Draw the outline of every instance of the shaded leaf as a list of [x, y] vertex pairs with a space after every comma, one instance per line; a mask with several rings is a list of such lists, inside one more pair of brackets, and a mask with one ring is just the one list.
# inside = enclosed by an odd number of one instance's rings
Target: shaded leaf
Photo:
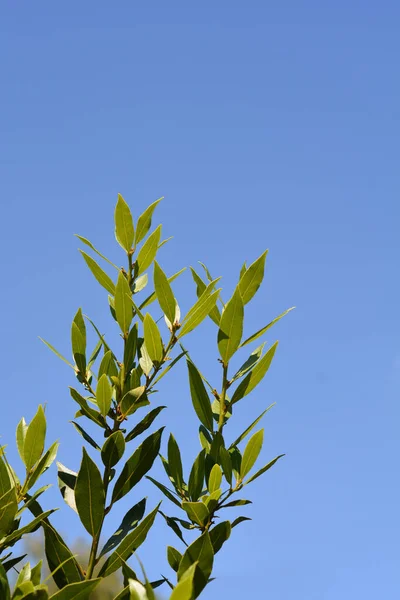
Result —
[[231, 532], [231, 525], [229, 521], [224, 521], [219, 523], [210, 530], [210, 539], [213, 549], [214, 555], [218, 552], [227, 539], [229, 539]]
[[241, 516], [237, 518], [231, 523], [231, 528], [232, 528], [238, 525], [243, 522], [247, 521], [251, 521], [252, 519], [247, 517]]
[[142, 478], [150, 469], [159, 451], [160, 447], [162, 432], [164, 428], [162, 428], [149, 436], [144, 441], [135, 451], [125, 464], [119, 477], [114, 487], [112, 497], [112, 504], [128, 493]]
[[201, 376], [194, 364], [188, 359], [187, 363], [189, 375], [190, 389], [193, 406], [198, 417], [201, 422], [209, 431], [213, 431], [213, 418], [210, 400]]
[[89, 406], [87, 402], [75, 389], [70, 387], [70, 393], [72, 397], [79, 405], [83, 414], [88, 418], [99, 425], [104, 428], [106, 427], [106, 423], [103, 416], [97, 411], [93, 409]]
[[194, 462], [190, 473], [188, 485], [188, 489], [190, 497], [192, 501], [197, 501], [201, 495], [203, 489], [205, 473], [205, 449], [203, 449], [198, 455]]
[[178, 500], [168, 488], [163, 484], [153, 478], [149, 476], [145, 477], [150, 480], [168, 499], [180, 508], [181, 508], [181, 504]]
[[125, 372], [127, 373], [131, 370], [137, 349], [137, 344], [138, 330], [137, 323], [135, 323], [129, 333], [125, 344], [124, 351], [124, 356], [123, 361], [125, 368]]
[[232, 404], [234, 404], [252, 391], [262, 380], [267, 372], [270, 366], [279, 342], [275, 342], [263, 357], [259, 361], [252, 370], [241, 382], [236, 389], [231, 400]]
[[159, 406], [151, 411], [125, 436], [125, 441], [128, 442], [135, 438], [148, 429], [152, 424], [155, 419], [162, 410], [167, 407], [163, 406]]
[[116, 431], [108, 437], [105, 442], [101, 451], [101, 457], [104, 465], [109, 469], [115, 466], [123, 456], [125, 449], [125, 441], [123, 433], [120, 431]]
[[230, 486], [232, 485], [232, 467], [231, 458], [229, 453], [224, 446], [221, 446], [219, 452], [219, 461], [223, 471], [225, 477]]
[[83, 456], [81, 466], [77, 476], [75, 487], [75, 500], [78, 513], [82, 523], [90, 535], [95, 536], [99, 532], [104, 516], [105, 492], [102, 478], [98, 468], [89, 456], [83, 447]]
[[71, 421], [75, 428], [85, 440], [86, 441], [94, 448], [100, 451], [101, 449], [100, 447], [90, 435], [77, 423], [73, 421]]
[[179, 567], [180, 562], [182, 558], [182, 555], [178, 550], [171, 546], [167, 546], [167, 559], [169, 564], [174, 571], [177, 572]]
[[127, 512], [118, 528], [105, 544], [99, 556], [103, 556], [116, 548], [125, 537], [135, 528], [142, 519], [145, 511], [146, 503], [146, 498], [144, 498], [136, 504]]
[[168, 462], [169, 466], [170, 474], [174, 482], [177, 489], [182, 490], [183, 488], [183, 470], [181, 456], [180, 452], [179, 447], [173, 435], [170, 434], [168, 445]]
[[234, 507], [246, 505], [253, 503], [249, 500], [243, 499], [238, 499], [225, 504], [224, 503], [224, 508], [230, 507]]
[[0, 537], [9, 533], [18, 509], [18, 504], [16, 490], [13, 486], [12, 488], [2, 494], [0, 498]]
[[126, 417], [134, 413], [138, 408], [149, 405], [150, 403], [145, 392], [147, 387], [141, 386], [132, 390], [131, 390], [124, 395], [120, 403], [120, 411], [122, 417]]

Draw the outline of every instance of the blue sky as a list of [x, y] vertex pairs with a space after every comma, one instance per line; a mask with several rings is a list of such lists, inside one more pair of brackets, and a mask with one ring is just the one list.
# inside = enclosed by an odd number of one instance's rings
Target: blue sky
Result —
[[[61, 439], [60, 460], [76, 470], [80, 462], [79, 438], [68, 423], [75, 410], [66, 388], [74, 383], [68, 368], [51, 355], [36, 337], [41, 334], [69, 356], [69, 327], [79, 305], [114, 339], [117, 333], [109, 321], [106, 296], [85, 270], [73, 232], [85, 235], [117, 261], [123, 260], [113, 240], [113, 210], [118, 191], [124, 195], [136, 216], [154, 199], [165, 196], [156, 216], [173, 240], [165, 248], [159, 262], [170, 272], [203, 259], [214, 275], [222, 275], [226, 297], [233, 290], [241, 264], [270, 248], [265, 284], [247, 311], [246, 330], [250, 333], [290, 305], [298, 308], [273, 330], [267, 341], [281, 340], [278, 354], [263, 386], [239, 405], [232, 435], [274, 400], [278, 404], [265, 419], [264, 460], [284, 451], [287, 457], [249, 490], [255, 502], [246, 513], [255, 520], [238, 527], [216, 564], [217, 580], [205, 590], [205, 599], [259, 597], [277, 600], [398, 599], [400, 588], [398, 579], [400, 487], [398, 483], [400, 347], [398, 264], [400, 259], [398, 142], [400, 138], [399, 9], [398, 2], [235, 2], [171, 3], [87, 2], [3, 3], [0, 9], [1, 86], [0, 138], [1, 252], [3, 291], [1, 295], [2, 440], [13, 446], [13, 432], [22, 413], [30, 420], [39, 402], [47, 402], [50, 440]], [[164, 418], [186, 451], [184, 459], [187, 466], [199, 449], [184, 365], [160, 390], [160, 401], [169, 405]], [[176, 542], [160, 522], [140, 554], [153, 577], [167, 572], [164, 544]], [[188, 343], [203, 370], [214, 376], [216, 351], [213, 324], [206, 324]], [[74, 515], [65, 506], [53, 519], [71, 541], [83, 533]], [[195, 296], [188, 273], [174, 287], [182, 307], [188, 307]], [[46, 495], [45, 506], [62, 505], [56, 488]], [[154, 504], [158, 495], [146, 484], [141, 489]]]

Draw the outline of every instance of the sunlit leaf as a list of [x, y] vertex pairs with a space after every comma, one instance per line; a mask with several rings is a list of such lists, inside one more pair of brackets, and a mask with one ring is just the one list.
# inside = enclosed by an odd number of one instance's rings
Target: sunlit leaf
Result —
[[244, 308], [242, 299], [238, 288], [236, 288], [232, 297], [225, 306], [220, 321], [218, 335], [218, 346], [221, 357], [225, 365], [227, 364], [238, 348], [242, 337], [243, 330]]
[[200, 373], [192, 362], [188, 360], [187, 363], [189, 375], [190, 390], [193, 406], [198, 417], [201, 422], [209, 431], [213, 431], [213, 418], [210, 400], [202, 379]]
[[103, 481], [98, 468], [89, 456], [83, 447], [83, 456], [81, 466], [77, 478], [75, 486], [75, 500], [78, 513], [83, 525], [90, 535], [95, 536], [99, 531], [102, 524], [104, 513], [105, 495]]
[[248, 394], [262, 381], [270, 366], [279, 342], [275, 342], [263, 357], [258, 362], [252, 370], [241, 382], [236, 389], [231, 399], [232, 405]]
[[87, 254], [82, 250], [80, 251], [87, 265], [96, 279], [100, 285], [104, 288], [114, 297], [115, 291], [115, 285], [111, 279], [103, 270], [93, 258]]
[[253, 297], [261, 285], [264, 275], [265, 263], [268, 250], [267, 250], [247, 268], [241, 277], [238, 286], [244, 305], [246, 305]]
[[123, 249], [127, 252], [132, 248], [134, 240], [134, 228], [132, 216], [130, 209], [128, 205], [123, 198], [121, 194], [118, 194], [118, 198], [114, 213], [115, 229], [115, 236], [117, 241]]
[[258, 457], [262, 447], [264, 430], [260, 430], [251, 437], [244, 450], [242, 460], [240, 472], [240, 476], [241, 480], [247, 475], [254, 465]]

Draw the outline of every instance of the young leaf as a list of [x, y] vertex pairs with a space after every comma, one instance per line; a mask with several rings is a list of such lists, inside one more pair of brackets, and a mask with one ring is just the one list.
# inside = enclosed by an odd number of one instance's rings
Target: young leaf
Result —
[[112, 388], [109, 382], [108, 378], [106, 374], [102, 374], [98, 381], [96, 392], [96, 401], [102, 415], [106, 417], [111, 407], [112, 397]]
[[236, 389], [232, 397], [231, 402], [233, 404], [237, 402], [252, 391], [262, 380], [267, 372], [270, 366], [279, 342], [275, 342], [263, 357], [259, 361], [252, 370], [241, 382]]
[[231, 447], [237, 446], [252, 430], [258, 423], [262, 418], [275, 404], [276, 403], [273, 403], [259, 415], [242, 434], [231, 444]]
[[163, 198], [159, 198], [148, 207], [140, 216], [137, 223], [135, 242], [135, 246], [142, 241], [147, 234], [151, 226], [152, 219], [153, 213], [155, 209], [158, 204]]
[[262, 447], [264, 430], [260, 430], [253, 435], [248, 442], [243, 454], [240, 472], [240, 478], [242, 481], [252, 468], [258, 457]]
[[183, 490], [183, 471], [180, 451], [177, 443], [173, 435], [170, 434], [168, 445], [168, 461], [170, 473], [175, 485], [178, 490]]
[[[109, 349], [104, 354], [99, 366], [98, 375], [98, 379], [99, 381], [103, 374], [105, 374], [109, 377], [118, 376], [118, 370], [115, 363], [112, 353]], [[134, 331], [134, 329], [131, 330]]]
[[284, 456], [284, 454], [278, 456], [271, 461], [261, 469], [248, 479], [245, 483], [245, 485], [255, 480], [256, 479], [272, 467], [280, 458]]
[[82, 236], [78, 235], [79, 234], [74, 234], [80, 241], [89, 247], [104, 260], [107, 262], [116, 269], [119, 270], [117, 266], [113, 263], [99, 251], [98, 251], [90, 241]]
[[160, 449], [161, 438], [162, 432], [164, 428], [161, 428], [144, 440], [144, 441], [135, 451], [125, 464], [119, 477], [114, 487], [112, 495], [112, 503], [114, 503], [128, 493], [142, 478], [150, 469]]
[[144, 335], [145, 345], [150, 358], [153, 363], [159, 363], [162, 361], [164, 352], [162, 340], [160, 333], [158, 329], [157, 325], [149, 313], [147, 313], [144, 318], [143, 326], [144, 328]]
[[163, 406], [159, 406], [148, 413], [145, 418], [135, 426], [125, 437], [125, 441], [128, 442], [135, 438], [148, 429], [152, 424], [155, 419], [162, 410], [167, 407]]
[[202, 502], [183, 502], [182, 507], [186, 512], [189, 518], [195, 523], [201, 526], [206, 526], [210, 517], [209, 511], [206, 505]]
[[46, 433], [46, 421], [42, 405], [39, 405], [37, 413], [30, 423], [26, 432], [24, 447], [24, 460], [27, 470], [30, 470], [40, 458], [43, 452]]
[[218, 347], [223, 363], [226, 365], [239, 347], [242, 336], [243, 330], [244, 308], [242, 299], [238, 288], [236, 288], [232, 297], [226, 305], [221, 317], [218, 334]]
[[175, 313], [176, 301], [170, 285], [164, 272], [158, 264], [156, 260], [154, 263], [154, 286], [159, 304], [163, 312], [172, 324], [175, 320]]
[[189, 375], [190, 389], [193, 406], [198, 417], [201, 422], [209, 431], [213, 432], [213, 418], [211, 404], [201, 376], [194, 364], [188, 359], [187, 363]]
[[193, 330], [208, 316], [215, 306], [219, 295], [220, 288], [213, 292], [211, 292], [215, 285], [215, 284], [219, 279], [209, 284], [209, 285], [200, 297], [188, 312], [183, 321], [182, 327], [179, 331], [179, 338], [181, 338], [185, 335]]
[[292, 311], [295, 307], [291, 307], [282, 313], [267, 325], [252, 335], [243, 342], [242, 343], [240, 347], [242, 347], [252, 342], [261, 336], [282, 318], [287, 314]]
[[230, 536], [231, 532], [231, 525], [229, 521], [224, 521], [219, 523], [214, 527], [210, 531], [210, 540], [213, 547], [213, 551], [215, 555], [220, 549], [225, 542]]
[[130, 209], [128, 205], [120, 194], [118, 194], [118, 198], [115, 210], [114, 218], [115, 222], [115, 236], [117, 241], [123, 249], [127, 252], [132, 248], [134, 240], [134, 228], [133, 221]]
[[139, 360], [140, 367], [141, 367], [143, 372], [147, 377], [153, 367], [153, 363], [150, 357], [145, 344], [143, 342], [140, 348], [140, 352], [141, 356]]
[[120, 543], [132, 530], [136, 528], [139, 523], [142, 519], [145, 511], [146, 503], [146, 498], [144, 498], [136, 504], [127, 512], [118, 528], [112, 536], [108, 540], [104, 546], [99, 556], [101, 557], [116, 548]]
[[191, 500], [195, 502], [198, 500], [202, 493], [204, 483], [205, 471], [205, 449], [203, 449], [198, 455], [194, 462], [190, 473], [188, 485], [188, 489]]
[[110, 435], [106, 440], [101, 451], [101, 457], [104, 465], [109, 469], [115, 466], [123, 456], [125, 449], [125, 441], [123, 433], [121, 431], [117, 431]]
[[94, 448], [99, 451], [102, 449], [100, 447], [91, 436], [77, 423], [75, 421], [71, 421], [75, 428], [85, 440], [86, 441]]
[[17, 426], [16, 433], [16, 439], [18, 452], [22, 461], [24, 461], [24, 447], [26, 434], [28, 427], [24, 418], [22, 417]]
[[244, 305], [248, 303], [253, 297], [261, 285], [264, 275], [265, 263], [268, 250], [267, 250], [255, 261], [250, 265], [241, 277], [238, 286]]
[[195, 562], [183, 573], [180, 579], [177, 584], [173, 589], [170, 600], [191, 600], [195, 597], [194, 594], [194, 578], [196, 574], [197, 568], [197, 562]]
[[100, 473], [96, 465], [89, 456], [83, 447], [83, 456], [81, 466], [77, 478], [75, 486], [75, 500], [78, 513], [83, 525], [90, 535], [96, 536], [100, 529], [104, 516], [105, 495], [103, 481]]
[[132, 309], [132, 303], [130, 302], [131, 292], [126, 278], [120, 270], [115, 291], [115, 312], [117, 321], [124, 335], [128, 333], [133, 316]]
[[211, 471], [208, 482], [208, 490], [210, 494], [217, 491], [220, 488], [222, 480], [222, 472], [221, 467], [217, 464], [215, 464], [211, 470]]
[[105, 577], [119, 569], [123, 562], [129, 559], [129, 558], [139, 547], [145, 540], [158, 512], [159, 505], [140, 522], [138, 526], [123, 539], [119, 545], [109, 557], [103, 565], [98, 573], [99, 577]]
[[93, 258], [84, 252], [85, 251], [80, 250], [81, 253], [87, 265], [96, 279], [100, 285], [104, 288], [114, 297], [115, 291], [115, 285], [111, 279], [103, 270]]
[[144, 243], [138, 254], [136, 263], [137, 275], [142, 274], [152, 263], [156, 256], [161, 235], [162, 226], [160, 224], [151, 235], [147, 239]]

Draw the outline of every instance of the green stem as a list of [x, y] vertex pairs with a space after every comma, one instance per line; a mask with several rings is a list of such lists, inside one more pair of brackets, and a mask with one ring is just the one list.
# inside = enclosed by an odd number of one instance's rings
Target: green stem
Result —
[[218, 425], [218, 432], [221, 432], [223, 428], [224, 422], [225, 413], [225, 409], [226, 393], [228, 385], [228, 364], [223, 364], [222, 390], [220, 396], [219, 403], [220, 401], [220, 409]]

